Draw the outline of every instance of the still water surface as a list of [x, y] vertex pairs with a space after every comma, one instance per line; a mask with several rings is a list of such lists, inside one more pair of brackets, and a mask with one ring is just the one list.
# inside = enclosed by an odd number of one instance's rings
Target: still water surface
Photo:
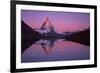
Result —
[[22, 63], [36, 62], [55, 61], [64, 61], [79, 60], [86, 60], [90, 58], [90, 47], [82, 44], [76, 43], [78, 42], [67, 41], [63, 39], [56, 40], [52, 39], [54, 40], [43, 40], [43, 39], [38, 41], [34, 44], [33, 44], [22, 53], [21, 60]]

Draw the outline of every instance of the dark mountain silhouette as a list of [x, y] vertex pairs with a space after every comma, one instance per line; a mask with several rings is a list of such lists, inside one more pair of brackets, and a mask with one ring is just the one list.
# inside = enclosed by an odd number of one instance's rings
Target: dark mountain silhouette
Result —
[[[21, 46], [22, 50], [21, 51], [22, 53], [29, 47], [33, 44], [41, 39], [45, 39], [44, 40], [46, 39], [51, 40], [51, 39], [55, 40], [60, 39], [64, 39], [75, 42], [86, 45], [88, 45], [89, 47], [90, 43], [90, 29], [89, 28], [83, 31], [73, 32], [63, 32], [63, 34], [58, 33], [60, 32], [55, 31], [55, 29], [51, 22], [47, 17], [46, 20], [45, 20], [40, 28], [39, 27], [37, 31], [37, 29], [33, 29], [26, 24], [22, 19], [21, 24]], [[43, 46], [42, 44], [43, 48], [45, 48], [44, 44]]]
[[65, 36], [66, 39], [72, 41], [77, 42], [81, 44], [83, 44], [89, 46], [90, 44], [90, 29], [85, 29], [87, 30], [76, 32], [78, 33], [73, 34], [70, 36]]
[[21, 45], [22, 51], [21, 49], [22, 53], [24, 51], [30, 46], [37, 41], [41, 39], [41, 34], [35, 31], [31, 28], [23, 21], [21, 21], [21, 32], [22, 36], [21, 34], [21, 39], [22, 43], [21, 41], [22, 47]]

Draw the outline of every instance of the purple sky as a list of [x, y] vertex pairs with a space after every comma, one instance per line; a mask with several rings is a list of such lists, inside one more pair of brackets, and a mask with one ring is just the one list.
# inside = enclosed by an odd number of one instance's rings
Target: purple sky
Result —
[[83, 30], [89, 27], [90, 25], [90, 14], [88, 13], [82, 13], [76, 12], [78, 13], [74, 12], [61, 12], [47, 11], [43, 11], [29, 10], [22, 10], [21, 13], [21, 19], [32, 28], [40, 28], [42, 24], [46, 19], [48, 17], [50, 21], [51, 21], [53, 26], [54, 26], [56, 31], [61, 32], [72, 31], [76, 31]]

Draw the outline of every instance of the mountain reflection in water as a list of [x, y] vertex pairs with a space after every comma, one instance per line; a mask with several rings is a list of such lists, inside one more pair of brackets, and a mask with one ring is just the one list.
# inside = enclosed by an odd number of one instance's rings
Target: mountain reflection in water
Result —
[[76, 42], [68, 41], [64, 39], [42, 39], [38, 41], [37, 41], [34, 43], [23, 52], [22, 55], [21, 60], [22, 58], [21, 62], [23, 63], [34, 62], [43, 62], [47, 61], [45, 62], [50, 61], [63, 61], [67, 60], [65, 61], [72, 60], [86, 60], [90, 58], [90, 47], [82, 44], [80, 44]]

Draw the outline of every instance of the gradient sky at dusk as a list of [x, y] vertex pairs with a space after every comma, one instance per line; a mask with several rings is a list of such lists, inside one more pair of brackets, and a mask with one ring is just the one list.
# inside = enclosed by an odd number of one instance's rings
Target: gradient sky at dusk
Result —
[[30, 10], [21, 10], [21, 19], [32, 28], [34, 29], [35, 28], [40, 28], [42, 24], [46, 19], [48, 17], [50, 21], [51, 21], [53, 26], [54, 26], [56, 31], [61, 32], [71, 31], [69, 32], [73, 31], [76, 31], [83, 30], [89, 27], [90, 25], [90, 14], [88, 13], [82, 13], [76, 12], [78, 13], [74, 12], [62, 12], [48, 11], [44, 11]]

